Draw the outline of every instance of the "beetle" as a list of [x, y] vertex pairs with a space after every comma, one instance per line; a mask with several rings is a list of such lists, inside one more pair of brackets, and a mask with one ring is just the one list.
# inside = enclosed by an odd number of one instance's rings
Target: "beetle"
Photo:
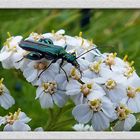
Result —
[[60, 66], [60, 70], [61, 68], [64, 72], [66, 76], [68, 82], [68, 77], [66, 72], [65, 71], [62, 66], [63, 66], [64, 61], [68, 61], [66, 62], [71, 63], [80, 73], [82, 77], [82, 72], [80, 68], [80, 66], [77, 61], [78, 58], [91, 51], [92, 50], [96, 49], [96, 47], [93, 48], [89, 50], [77, 57], [75, 52], [71, 53], [66, 52], [66, 50], [67, 46], [63, 47], [62, 46], [54, 45], [52, 40], [48, 38], [42, 38], [38, 41], [22, 40], [19, 43], [19, 45], [22, 49], [31, 52], [23, 57], [32, 60], [39, 60], [43, 58], [46, 58], [47, 60], [51, 60], [50, 64], [39, 74], [38, 79], [42, 73], [50, 67], [53, 62], [54, 64], [57, 60], [61, 59]]

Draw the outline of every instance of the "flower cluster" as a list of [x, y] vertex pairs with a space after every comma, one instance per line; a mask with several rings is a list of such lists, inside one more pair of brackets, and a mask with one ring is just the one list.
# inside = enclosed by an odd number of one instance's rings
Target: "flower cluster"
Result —
[[[19, 46], [19, 42], [23, 39], [22, 36], [11, 37], [7, 39], [0, 53], [0, 60], [2, 63], [3, 68], [14, 68], [18, 69], [22, 71], [24, 76], [28, 82], [37, 87], [36, 94], [36, 99], [38, 99], [42, 108], [52, 108], [56, 105], [61, 108], [65, 105], [69, 98], [74, 102], [75, 106], [73, 109], [72, 114], [78, 122], [80, 126], [75, 126], [74, 129], [82, 131], [83, 130], [89, 131], [93, 130], [98, 131], [109, 130], [110, 128], [114, 131], [127, 131], [131, 130], [136, 123], [136, 119], [134, 113], [140, 113], [140, 79], [135, 70], [134, 65], [133, 67], [134, 62], [128, 62], [128, 58], [126, 55], [123, 60], [119, 58], [116, 53], [102, 53], [98, 50], [96, 45], [91, 41], [87, 40], [83, 38], [81, 33], [77, 36], [73, 37], [66, 35], [64, 30], [60, 30], [56, 32], [42, 34], [32, 33], [25, 40], [31, 41], [38, 42], [42, 39], [50, 39], [54, 45], [60, 46], [67, 49], [65, 51], [71, 55], [75, 53], [77, 57], [77, 61], [80, 67], [80, 70], [67, 61], [62, 65], [62, 68], [60, 68], [61, 63], [61, 59], [59, 59], [54, 63], [51, 64], [52, 60], [44, 58], [42, 58], [39, 60], [31, 60], [26, 57], [30, 52], [24, 50]], [[5, 101], [0, 99], [0, 103], [2, 107], [7, 108], [11, 106], [14, 102], [14, 101], [9, 94], [8, 90], [0, 83], [0, 96], [2, 95], [6, 97]], [[10, 98], [9, 99], [9, 104], [6, 104], [6, 99]]]

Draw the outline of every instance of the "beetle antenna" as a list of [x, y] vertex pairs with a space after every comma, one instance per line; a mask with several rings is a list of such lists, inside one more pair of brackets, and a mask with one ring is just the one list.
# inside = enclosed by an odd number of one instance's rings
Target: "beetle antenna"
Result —
[[84, 55], [85, 54], [91, 51], [96, 49], [98, 47], [95, 47], [91, 49], [82, 54], [75, 58], [77, 59]]

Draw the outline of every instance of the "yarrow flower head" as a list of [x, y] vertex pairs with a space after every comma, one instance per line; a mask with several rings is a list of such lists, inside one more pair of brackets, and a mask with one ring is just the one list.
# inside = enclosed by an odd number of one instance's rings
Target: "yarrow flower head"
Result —
[[[3, 68], [7, 69], [12, 68], [19, 69], [27, 81], [37, 88], [36, 93], [36, 99], [38, 99], [42, 108], [53, 108], [56, 106], [62, 109], [66, 103], [71, 104], [68, 99], [71, 99], [75, 106], [72, 111], [72, 114], [78, 123], [72, 128], [77, 131], [98, 131], [109, 130], [112, 128], [113, 131], [129, 131], [136, 123], [136, 118], [133, 113], [140, 113], [140, 77], [138, 76], [134, 67], [134, 61], [129, 62], [127, 55], [122, 59], [117, 56], [117, 53], [101, 53], [93, 42], [92, 40], [88, 40], [82, 37], [82, 32], [80, 32], [78, 36], [73, 37], [65, 34], [65, 32], [62, 28], [61, 30], [42, 34], [32, 33], [25, 39], [21, 36], [9, 36], [0, 52], [0, 58]], [[19, 131], [29, 131], [31, 130], [27, 123], [31, 120], [26, 116], [27, 115], [19, 110], [16, 113], [1, 117], [0, 123], [5, 125], [4, 130]], [[3, 83], [3, 78], [0, 81], [0, 106], [6, 109], [10, 108], [15, 102], [10, 93]], [[37, 131], [43, 131], [42, 127], [34, 130]]]

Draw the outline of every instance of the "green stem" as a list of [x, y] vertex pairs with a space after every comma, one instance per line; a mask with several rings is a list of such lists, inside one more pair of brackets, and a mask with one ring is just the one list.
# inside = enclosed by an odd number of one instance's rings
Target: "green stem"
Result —
[[52, 130], [56, 125], [57, 127], [57, 123], [60, 124], [58, 122], [62, 116], [62, 114], [63, 114], [71, 109], [74, 105], [72, 104], [68, 104], [68, 105], [62, 108], [58, 108], [60, 109], [54, 114], [53, 110], [51, 109], [49, 109], [49, 118], [50, 120], [48, 122], [46, 128], [45, 126], [45, 130], [50, 130], [48, 131]]
[[70, 118], [70, 119], [63, 121], [59, 123], [53, 127], [51, 128], [54, 130], [55, 130], [62, 127], [72, 123], [73, 122], [75, 122], [74, 118]]
[[48, 112], [49, 116], [48, 118], [50, 119], [47, 121], [47, 124], [45, 128], [47, 130], [49, 130], [50, 125], [53, 123], [53, 119], [54, 115], [52, 114], [54, 114], [52, 109], [48, 109], [49, 114]]

